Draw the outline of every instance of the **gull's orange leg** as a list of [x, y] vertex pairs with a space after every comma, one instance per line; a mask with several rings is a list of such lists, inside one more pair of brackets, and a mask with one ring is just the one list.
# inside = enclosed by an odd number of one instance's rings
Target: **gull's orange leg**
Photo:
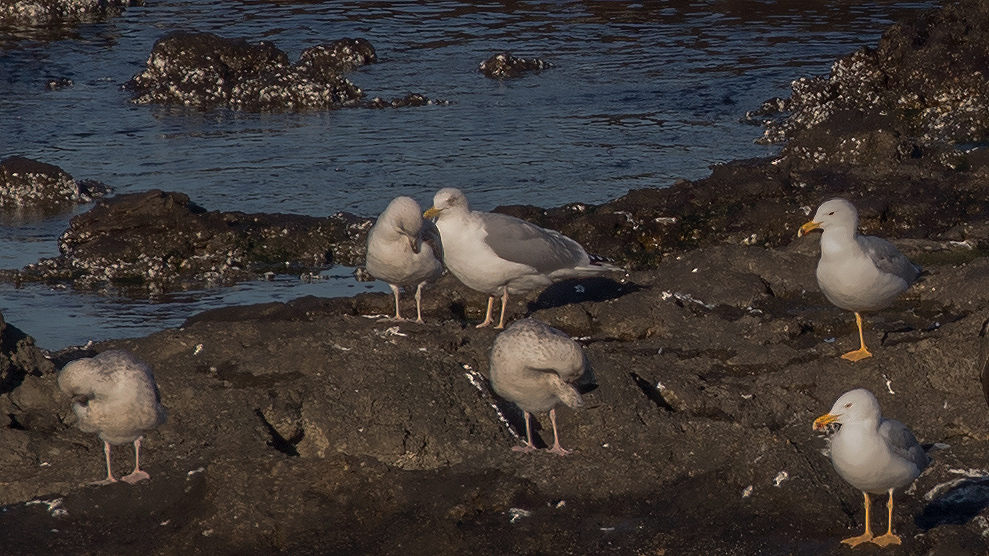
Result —
[[901, 539], [897, 535], [893, 534], [892, 529], [893, 501], [893, 489], [890, 489], [889, 493], [888, 508], [888, 514], [889, 524], [887, 533], [881, 536], [875, 538], [870, 541], [883, 547], [893, 544], [897, 545], [901, 544]]
[[868, 493], [863, 492], [864, 497], [865, 517], [865, 530], [862, 535], [842, 540], [842, 542], [851, 546], [854, 547], [865, 542], [870, 542], [873, 538], [870, 526], [870, 501]]
[[493, 323], [492, 314], [493, 310], [494, 296], [489, 296], [488, 304], [487, 308], [486, 317], [484, 321], [477, 325], [476, 324], [476, 328], [480, 328], [485, 327]]
[[872, 357], [872, 355], [867, 349], [864, 341], [863, 326], [863, 322], [859, 313], [855, 311], [855, 315], [860, 339], [860, 349], [843, 354], [841, 358], [852, 361], [858, 361], [867, 358]]

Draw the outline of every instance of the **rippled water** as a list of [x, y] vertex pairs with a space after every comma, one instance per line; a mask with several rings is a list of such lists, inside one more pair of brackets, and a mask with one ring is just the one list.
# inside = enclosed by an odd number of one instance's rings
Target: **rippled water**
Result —
[[[752, 142], [762, 131], [739, 120], [769, 97], [786, 95], [793, 78], [826, 73], [834, 59], [864, 45], [873, 45], [891, 21], [928, 7], [934, 2], [702, 1], [640, 2], [603, 1], [505, 2], [299, 2], [150, 0], [105, 23], [80, 26], [71, 38], [45, 43], [0, 41], [0, 159], [17, 154], [59, 166], [78, 179], [98, 179], [122, 194], [155, 188], [184, 192], [206, 209], [322, 215], [344, 210], [373, 217], [397, 194], [409, 194], [428, 206], [435, 191], [447, 185], [463, 188], [476, 209], [519, 203], [552, 206], [574, 201], [601, 203], [635, 188], [667, 186], [678, 178], [704, 178], [712, 164], [775, 153]], [[375, 46], [380, 61], [347, 76], [371, 97], [394, 98], [415, 91], [453, 104], [400, 109], [351, 109], [299, 114], [251, 114], [130, 105], [120, 85], [141, 70], [155, 40], [170, 30], [210, 31], [225, 36], [272, 41], [294, 60], [306, 47], [344, 37], [365, 37]], [[174, 325], [204, 308], [315, 295], [348, 295], [383, 285], [356, 284], [345, 269], [333, 269], [334, 279], [308, 284], [286, 279], [142, 302], [45, 288], [0, 286], [0, 307], [5, 319], [35, 336], [41, 346], [53, 349], [94, 339], [132, 336]], [[57, 254], [56, 237], [68, 226], [69, 214], [38, 221], [0, 219], [0, 268], [14, 268]], [[557, 67], [520, 79], [501, 82], [485, 78], [476, 70], [479, 62], [504, 49], [518, 56], [543, 58]], [[46, 91], [46, 81], [72, 78], [74, 87]]]

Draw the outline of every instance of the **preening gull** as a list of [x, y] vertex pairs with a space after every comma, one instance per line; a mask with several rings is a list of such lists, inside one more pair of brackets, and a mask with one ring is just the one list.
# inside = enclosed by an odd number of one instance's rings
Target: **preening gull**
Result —
[[535, 451], [531, 431], [531, 413], [549, 411], [554, 433], [554, 444], [548, 451], [562, 456], [570, 453], [560, 446], [556, 422], [555, 407], [561, 403], [576, 409], [583, 406], [583, 400], [575, 385], [593, 384], [594, 378], [580, 345], [565, 334], [534, 319], [527, 318], [515, 322], [497, 336], [491, 348], [490, 363], [490, 379], [494, 391], [523, 410], [526, 425], [527, 441], [526, 446], [515, 446], [513, 450], [527, 452]]
[[374, 277], [388, 283], [395, 297], [395, 320], [402, 321], [399, 304], [401, 286], [416, 285], [417, 322], [422, 323], [421, 308], [421, 290], [426, 282], [439, 278], [443, 271], [440, 235], [432, 221], [423, 221], [421, 208], [415, 200], [406, 196], [399, 196], [392, 200], [379, 217], [369, 233], [367, 246], [366, 269]]
[[[905, 487], [914, 481], [931, 461], [909, 428], [897, 421], [885, 419], [881, 416], [879, 403], [874, 395], [866, 389], [856, 389], [845, 393], [835, 402], [830, 412], [816, 419], [813, 426], [817, 431], [832, 423], [840, 423], [840, 428], [832, 437], [830, 443], [831, 460], [836, 471], [844, 480], [863, 492], [865, 509], [865, 531], [863, 535], [846, 539], [841, 542], [854, 546], [870, 541], [881, 546], [901, 543], [900, 538], [892, 533], [893, 495], [894, 489]], [[874, 538], [870, 526], [870, 494], [881, 494], [889, 492], [888, 508], [889, 523], [887, 533]]]
[[858, 235], [858, 214], [853, 204], [845, 199], [833, 199], [821, 204], [812, 221], [803, 224], [798, 233], [798, 237], [817, 229], [822, 230], [821, 243], [821, 256], [816, 271], [817, 282], [829, 301], [838, 307], [855, 313], [860, 339], [860, 348], [842, 355], [845, 359], [856, 361], [873, 356], [865, 346], [861, 312], [883, 309], [891, 305], [898, 295], [907, 289], [920, 275], [921, 269], [912, 263], [889, 242], [878, 237]]
[[486, 317], [477, 327], [487, 326], [493, 322], [492, 316], [493, 304], [496, 296], [502, 296], [502, 308], [498, 328], [504, 328], [506, 307], [509, 293], [517, 294], [543, 288], [566, 279], [595, 276], [621, 269], [591, 259], [582, 246], [572, 239], [552, 230], [548, 230], [507, 215], [470, 210], [465, 195], [456, 188], [444, 188], [435, 194], [433, 207], [426, 211], [424, 218], [435, 218], [443, 243], [443, 262], [453, 275], [469, 287], [489, 295]]
[[72, 408], [77, 417], [77, 426], [84, 432], [96, 432], [103, 441], [107, 471], [107, 478], [94, 484], [107, 484], [116, 482], [111, 467], [110, 446], [133, 442], [135, 453], [135, 466], [133, 472], [121, 479], [133, 484], [150, 476], [139, 468], [140, 447], [144, 432], [156, 428], [165, 422], [167, 413], [160, 403], [160, 395], [152, 371], [145, 363], [125, 351], [106, 351], [92, 358], [84, 358], [68, 363], [58, 375], [58, 385], [61, 391], [73, 399]]

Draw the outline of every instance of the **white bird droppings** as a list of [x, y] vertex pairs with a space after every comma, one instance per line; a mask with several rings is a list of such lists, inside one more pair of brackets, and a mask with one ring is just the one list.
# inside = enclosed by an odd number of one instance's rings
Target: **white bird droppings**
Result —
[[530, 516], [531, 512], [527, 510], [521, 508], [511, 507], [508, 512], [510, 517], [510, 523], [516, 523], [519, 519]]

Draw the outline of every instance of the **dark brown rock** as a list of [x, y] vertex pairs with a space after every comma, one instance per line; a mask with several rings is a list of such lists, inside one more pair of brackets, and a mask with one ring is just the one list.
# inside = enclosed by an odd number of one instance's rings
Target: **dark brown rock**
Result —
[[297, 66], [308, 70], [312, 78], [332, 79], [334, 75], [351, 71], [365, 65], [378, 62], [376, 52], [370, 42], [363, 38], [353, 39], [345, 38], [326, 45], [318, 45], [304, 50], [301, 54]]
[[159, 39], [154, 46], [147, 62], [147, 68], [133, 77], [125, 86], [134, 92], [133, 102], [140, 104], [155, 103], [188, 105], [208, 109], [222, 106], [245, 111], [283, 111], [325, 109], [357, 102], [364, 94], [358, 87], [342, 76], [343, 72], [377, 60], [373, 47], [365, 39], [342, 39], [331, 44], [306, 49], [296, 64], [290, 64], [287, 55], [270, 42], [248, 43], [246, 39], [225, 38], [209, 33], [174, 32]]
[[503, 79], [506, 78], [515, 78], [523, 76], [530, 72], [537, 71], [553, 67], [551, 64], [537, 58], [528, 59], [515, 57], [510, 52], [503, 52], [495, 55], [480, 63], [479, 67], [479, 71], [489, 78]]
[[79, 288], [136, 287], [142, 290], [172, 290], [208, 284], [229, 284], [240, 280], [255, 279], [267, 272], [299, 273], [317, 270], [327, 265], [337, 263], [354, 265], [362, 259], [368, 220], [343, 213], [323, 218], [291, 215], [209, 211], [192, 203], [186, 195], [153, 190], [145, 193], [122, 195], [101, 203], [92, 210], [73, 218], [70, 228], [59, 238], [60, 256], [26, 267], [17, 276], [19, 280], [69, 281]]
[[[966, 510], [941, 493], [959, 477], [951, 470], [977, 468], [987, 445], [980, 431], [987, 411], [973, 366], [989, 297], [976, 299], [966, 313], [953, 313], [936, 294], [944, 285], [966, 280], [989, 292], [989, 273], [968, 274], [967, 264], [932, 264], [933, 282], [916, 285], [895, 307], [870, 316], [866, 333], [876, 357], [855, 365], [837, 357], [858, 339], [852, 315], [831, 307], [819, 292], [803, 290], [812, 278], [814, 255], [757, 247], [728, 245], [691, 251], [652, 270], [630, 273], [630, 285], [613, 298], [538, 309], [532, 315], [581, 339], [599, 384], [582, 411], [559, 410], [562, 440], [577, 451], [567, 458], [510, 452], [523, 426], [517, 409], [493, 396], [486, 382], [488, 350], [497, 331], [469, 327], [451, 306], [445, 277], [427, 297], [426, 324], [379, 322], [360, 315], [389, 312], [390, 294], [371, 294], [339, 299], [314, 298], [205, 312], [180, 327], [143, 338], [102, 342], [94, 349], [129, 349], [152, 364], [171, 420], [144, 440], [141, 460], [153, 479], [137, 486], [75, 487], [101, 476], [103, 461], [100, 443], [72, 427], [67, 400], [45, 395], [53, 376], [43, 373], [0, 398], [14, 420], [28, 425], [0, 430], [10, 454], [0, 461], [7, 486], [1, 493], [0, 531], [19, 531], [2, 539], [25, 555], [39, 554], [55, 522], [68, 547], [99, 543], [103, 554], [124, 554], [138, 546], [151, 555], [193, 550], [224, 554], [367, 552], [425, 554], [562, 552], [626, 553], [631, 549], [692, 555], [750, 553], [786, 545], [803, 554], [843, 554], [839, 541], [861, 527], [861, 494], [838, 479], [809, 425], [841, 392], [858, 385], [877, 393], [886, 415], [908, 422], [923, 442], [949, 441], [911, 494], [897, 493], [896, 525], [908, 554], [924, 554], [961, 539], [982, 551], [987, 547], [977, 520], [950, 518]], [[13, 400], [30, 400], [58, 418], [33, 422]], [[20, 504], [48, 492], [58, 492], [59, 506]], [[583, 532], [553, 525], [562, 521], [595, 523]], [[544, 443], [552, 433], [544, 414], [535, 433]], [[102, 507], [98, 531], [88, 532], [95, 506]], [[372, 533], [387, 525], [389, 540]]]
[[264, 41], [252, 44], [246, 40], [221, 37], [211, 33], [174, 32], [158, 39], [147, 61], [147, 68], [134, 76], [123, 86], [133, 91], [132, 102], [140, 104], [157, 103], [193, 106], [206, 110], [222, 107], [253, 112], [320, 110], [343, 107], [393, 108], [450, 103], [414, 93], [388, 101], [378, 97], [362, 103], [365, 93], [342, 75], [366, 64], [377, 63], [377, 54], [370, 42], [362, 38], [346, 38], [305, 49], [296, 63], [290, 64], [287, 55], [270, 42]]
[[78, 203], [90, 202], [95, 197], [103, 196], [107, 190], [105, 186], [91, 180], [77, 181], [59, 167], [22, 157], [10, 157], [0, 161], [0, 210], [27, 213], [49, 214], [65, 210]]
[[0, 5], [0, 29], [11, 26], [21, 28], [29, 26], [38, 28], [78, 24], [84, 22], [101, 21], [110, 16], [119, 15], [127, 5], [138, 5], [144, 3], [125, 0], [4, 0]]
[[969, 0], [951, 3], [890, 27], [875, 48], [866, 47], [836, 61], [829, 76], [794, 80], [790, 99], [773, 99], [749, 116], [754, 119], [778, 111], [785, 116], [767, 121], [766, 142], [788, 142], [781, 155], [790, 163], [804, 169], [849, 165], [871, 173], [915, 171], [919, 168], [956, 168], [970, 163], [972, 156], [953, 150], [954, 143], [983, 143], [989, 135], [989, 78], [984, 70], [989, 62], [989, 6], [982, 0]]

